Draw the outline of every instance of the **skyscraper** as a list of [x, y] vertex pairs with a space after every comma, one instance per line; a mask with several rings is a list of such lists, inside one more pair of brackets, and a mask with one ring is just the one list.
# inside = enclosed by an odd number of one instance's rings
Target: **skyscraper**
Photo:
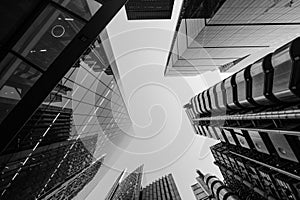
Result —
[[120, 184], [120, 182], [121, 182], [125, 172], [125, 171], [124, 169], [115, 181], [113, 185], [106, 196], [105, 200], [109, 200], [113, 198], [115, 193], [117, 190]]
[[[64, 183], [72, 177], [91, 165], [91, 163], [95, 161], [93, 154], [95, 150], [95, 143], [97, 140], [97, 135], [89, 136], [76, 140], [66, 140], [42, 145], [36, 148], [31, 155], [28, 155], [31, 149], [27, 150], [19, 151], [1, 156], [1, 164], [2, 168], [1, 179], [1, 199], [33, 199], [38, 198]], [[90, 143], [90, 146], [86, 147], [84, 143]]]
[[129, 0], [125, 5], [125, 7], [127, 15], [128, 20], [145, 20], [156, 19], [154, 20], [161, 19], [171, 19], [174, 1], [175, 0]]
[[[52, 0], [47, 2], [43, 1], [30, 2], [30, 4], [22, 2], [9, 1], [1, 5], [1, 24], [5, 27], [5, 31], [2, 31], [0, 37], [1, 48], [0, 57], [1, 80], [0, 85], [0, 98], [1, 102], [0, 117], [0, 130], [5, 130], [5, 135], [1, 139], [0, 152], [6, 149], [8, 144], [13, 140], [26, 122], [44, 101], [49, 101], [48, 97], [57, 85], [73, 66], [75, 66], [82, 55], [96, 39], [113, 17], [125, 3], [125, 1], [106, 1], [101, 4], [95, 0], [93, 3], [88, 4], [86, 0], [72, 1], [68, 2], [61, 0]], [[95, 12], [91, 13], [89, 6], [93, 6]], [[59, 92], [56, 97], [60, 98]], [[64, 91], [61, 87], [59, 91]], [[98, 23], [96, 27], [94, 23]]]
[[168, 174], [168, 175], [161, 178], [144, 187], [143, 188], [140, 193], [140, 199], [143, 200], [162, 199], [168, 199], [177, 200], [181, 200], [181, 198], [180, 196], [173, 177], [172, 174]]
[[143, 165], [132, 172], [125, 178], [121, 178], [124, 176], [124, 171], [119, 175], [105, 199], [106, 200], [116, 200], [120, 199], [133, 200], [143, 200], [162, 199], [166, 199], [181, 200], [181, 198], [172, 175], [173, 174], [169, 174], [155, 181], [144, 187], [141, 186], [141, 184], [143, 173]]
[[197, 170], [198, 177], [196, 179], [198, 183], [192, 186], [195, 196], [197, 200], [205, 200], [209, 199], [216, 200], [239, 200], [240, 198], [236, 195], [234, 194], [232, 190], [216, 177], [216, 176], [209, 174], [204, 175], [200, 170]]
[[[283, 45], [298, 36], [300, 28], [294, 26], [298, 21], [298, 15], [294, 13], [296, 9], [300, 12], [293, 0], [291, 6], [286, 1], [267, 1], [255, 0], [241, 3], [239, 0], [184, 0], [181, 9], [176, 28], [175, 27], [172, 43], [166, 64], [164, 76], [195, 76], [208, 71], [212, 71], [221, 69], [221, 71], [235, 72], [242, 68], [239, 66], [242, 62], [251, 64], [253, 58], [248, 59], [251, 55], [261, 51], [266, 54]], [[285, 19], [286, 14], [291, 17]]]
[[199, 183], [196, 183], [191, 186], [191, 187], [195, 196], [195, 199], [198, 200], [208, 200], [209, 198], [207, 193], [206, 195], [206, 193], [203, 189]]
[[[29, 3], [10, 1], [1, 5], [1, 17], [6, 20], [15, 14], [9, 25], [6, 21], [7, 32], [1, 32], [0, 73], [0, 129], [3, 134], [0, 143], [0, 199], [38, 199], [60, 197], [66, 199], [70, 199], [86, 189], [85, 185], [92, 183], [98, 171], [101, 171], [102, 156], [105, 152], [109, 161], [115, 163], [114, 149], [109, 148], [108, 143], [127, 145], [123, 131], [131, 127], [131, 121], [121, 94], [122, 90], [116, 65], [105, 27], [120, 8], [124, 5], [125, 1], [110, 1], [101, 5], [98, 1], [90, 2], [84, 0], [72, 1], [54, 0], [52, 1], [38, 1]], [[92, 9], [93, 13], [89, 10], [91, 5], [98, 9]], [[97, 26], [92, 25], [96, 20]], [[99, 7], [107, 11], [102, 12]]]
[[124, 171], [123, 171], [115, 182], [112, 188], [108, 194], [106, 198], [106, 200], [117, 200], [121, 199], [134, 200], [139, 200], [139, 196], [141, 185], [142, 178], [143, 174], [143, 165], [141, 165], [127, 176], [127, 177], [120, 181], [122, 176], [123, 176]]
[[77, 173], [74, 173], [74, 175], [68, 178], [64, 183], [56, 185], [53, 189], [46, 193], [38, 199], [46, 199], [44, 200], [51, 199], [66, 199], [70, 200], [78, 194], [94, 177], [97, 173], [103, 163], [104, 157], [101, 157], [101, 158], [95, 161]]
[[221, 140], [222, 142], [211, 147], [212, 154], [216, 159], [215, 163], [220, 169], [227, 185], [235, 190], [241, 199], [274, 199], [295, 200], [300, 198], [299, 186], [300, 182], [300, 153], [299, 148], [300, 142], [298, 121], [300, 117], [299, 110], [300, 100], [299, 77], [300, 37], [281, 47], [226, 79], [192, 98], [190, 103], [184, 106], [196, 134]]

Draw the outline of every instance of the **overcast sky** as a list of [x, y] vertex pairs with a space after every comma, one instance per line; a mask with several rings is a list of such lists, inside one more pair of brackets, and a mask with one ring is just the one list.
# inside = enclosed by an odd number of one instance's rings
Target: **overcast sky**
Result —
[[182, 0], [175, 0], [172, 18], [171, 20], [127, 21], [125, 9], [123, 8], [108, 26], [108, 31], [121, 78], [125, 95], [124, 98], [127, 104], [130, 115], [134, 124], [133, 131], [127, 133], [134, 137], [127, 149], [121, 149], [123, 153], [118, 161], [111, 167], [118, 170], [110, 170], [102, 180], [87, 197], [88, 200], [104, 199], [105, 196], [120, 172], [125, 168], [129, 171], [135, 170], [140, 164], [144, 164], [144, 170], [143, 185], [146, 185], [166, 174], [172, 173], [177, 184], [181, 196], [184, 200], [195, 199], [190, 186], [196, 182], [195, 178], [196, 176], [195, 170], [198, 168], [205, 173], [210, 172], [221, 177], [217, 167], [213, 164], [213, 160], [209, 150], [209, 146], [213, 145], [216, 141], [195, 135], [193, 130], [183, 109], [183, 105], [187, 103], [191, 97], [203, 90], [216, 83], [221, 79], [218, 73], [209, 73], [203, 76], [201, 75], [190, 78], [176, 77], [164, 77], [163, 74]]

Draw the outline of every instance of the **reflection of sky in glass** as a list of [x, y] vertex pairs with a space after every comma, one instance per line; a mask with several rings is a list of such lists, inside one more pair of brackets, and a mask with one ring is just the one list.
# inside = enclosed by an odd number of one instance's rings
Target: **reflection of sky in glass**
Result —
[[[112, 72], [108, 71], [109, 66], [102, 63], [101, 71], [96, 63], [102, 62], [93, 54], [97, 54], [97, 48], [94, 48], [91, 52], [80, 59], [80, 66], [73, 66], [47, 98], [34, 115], [23, 128], [29, 133], [26, 137], [17, 139], [18, 144], [13, 144], [9, 150], [15, 150], [17, 146], [21, 150], [31, 148], [28, 152], [19, 171], [20, 172], [30, 164], [30, 159], [39, 159], [35, 157], [44, 145], [49, 144], [48, 148], [44, 153], [51, 152], [57, 148], [53, 147], [53, 143], [59, 142], [61, 146], [63, 142], [67, 142], [67, 145], [63, 147], [61, 154], [55, 156], [55, 162], [51, 165], [47, 165], [47, 172], [43, 178], [43, 187], [37, 188], [34, 194], [37, 198], [45, 196], [60, 178], [63, 172], [68, 174], [62, 175], [67, 177], [69, 173], [78, 171], [84, 168], [95, 159], [99, 159], [102, 155], [106, 154], [106, 159], [110, 160], [116, 145], [123, 143], [124, 131], [131, 127], [131, 122], [127, 111], [120, 93], [120, 91]], [[17, 174], [11, 178], [11, 182], [16, 185], [7, 189], [15, 190], [19, 182], [17, 177], [23, 178]], [[26, 147], [19, 145], [29, 141], [31, 142]], [[97, 46], [103, 51], [103, 47]], [[108, 58], [102, 57], [103, 61]], [[95, 65], [98, 69], [94, 70]], [[25, 158], [25, 154], [21, 157]]]
[[[0, 197], [4, 199], [49, 198], [53, 194], [66, 196], [77, 194], [79, 190], [75, 189], [74, 194], [69, 193], [80, 183], [82, 187], [91, 181], [97, 183], [108, 170], [102, 170], [99, 176], [98, 171], [102, 162], [101, 156], [105, 155], [104, 163], [112, 165], [120, 155], [120, 152], [115, 153], [116, 147], [126, 147], [129, 141], [123, 132], [131, 128], [131, 122], [114, 75], [107, 57], [106, 47], [102, 46], [99, 37], [65, 76], [52, 91], [20, 131], [1, 157], [1, 168]], [[82, 27], [77, 27], [79, 21], [90, 20], [89, 16], [79, 14], [83, 11], [87, 12], [88, 6], [84, 0], [70, 1], [55, 1], [76, 15], [66, 14], [64, 9], [58, 11], [59, 5], [51, 2], [57, 6], [48, 6], [34, 23], [42, 28], [33, 30], [29, 29], [14, 48], [15, 53], [10, 55], [0, 64], [1, 70], [9, 66], [11, 70], [6, 72], [6, 79], [1, 79], [0, 97], [2, 101], [1, 120], [7, 115], [41, 75]], [[71, 30], [66, 30], [67, 38], [54, 39], [48, 33], [56, 23]], [[58, 184], [67, 181], [64, 187], [58, 188]], [[108, 38], [105, 29], [102, 34]], [[19, 57], [29, 61], [24, 63]], [[5, 106], [2, 99], [7, 99]], [[34, 67], [29, 66], [31, 62]], [[109, 41], [104, 44], [109, 45]]]

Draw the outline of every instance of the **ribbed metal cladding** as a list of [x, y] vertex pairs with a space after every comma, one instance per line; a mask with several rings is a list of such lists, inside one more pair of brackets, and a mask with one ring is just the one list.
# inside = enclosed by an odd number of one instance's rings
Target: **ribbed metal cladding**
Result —
[[141, 200], [181, 200], [181, 198], [178, 191], [174, 180], [171, 174], [168, 175], [163, 177], [158, 180], [157, 180], [143, 188], [141, 192]]
[[239, 200], [239, 198], [232, 193], [218, 178], [210, 174], [206, 174], [204, 177], [204, 181], [212, 192], [215, 197], [220, 200]]
[[193, 121], [205, 121], [210, 120], [214, 121], [233, 120], [251, 120], [270, 119], [296, 119], [300, 118], [300, 110], [298, 109], [294, 109], [296, 110], [290, 110], [276, 111], [262, 112], [258, 113], [244, 114], [229, 115], [210, 117], [194, 118]]

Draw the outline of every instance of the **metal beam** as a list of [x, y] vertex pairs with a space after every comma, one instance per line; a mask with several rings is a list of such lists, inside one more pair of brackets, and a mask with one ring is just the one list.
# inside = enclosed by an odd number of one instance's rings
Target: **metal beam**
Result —
[[195, 58], [183, 59], [181, 58], [177, 60], [235, 60], [241, 58], [239, 57], [230, 57], [232, 58], [228, 57], [224, 58], [226, 57], [222, 58], [223, 57], [214, 57], [216, 58], [213, 57], [211, 58]]
[[277, 23], [273, 22], [275, 23], [269, 22], [271, 23], [235, 23], [231, 24], [227, 23], [221, 24], [216, 24], [206, 23], [205, 26], [285, 26], [300, 25], [300, 22], [289, 22], [285, 23], [279, 22], [281, 23]]
[[300, 177], [298, 175], [290, 173], [291, 172], [286, 171], [270, 165], [257, 160], [251, 158], [243, 155], [242, 154], [231, 151], [228, 151], [231, 153], [237, 156], [244, 158], [244, 159], [249, 160], [253, 162], [266, 167], [278, 172], [282, 174], [284, 174], [290, 177], [292, 177], [298, 180], [300, 180]]
[[244, 48], [248, 49], [253, 48], [267, 48], [271, 46], [265, 45], [250, 45], [248, 46], [244, 45], [242, 46], [211, 46], [195, 47], [188, 47], [188, 49], [223, 49], [223, 48], [227, 49], [225, 48], [232, 49], [230, 48], [234, 49], [239, 48], [237, 49]]
[[30, 117], [32, 116], [36, 109], [40, 106], [43, 101], [78, 59], [101, 32], [118, 12], [126, 2], [128, 0], [110, 0], [105, 3], [94, 15], [62, 52], [49, 67], [47, 70], [9, 114], [0, 125], [0, 129], [2, 133], [1, 137], [0, 152], [1, 153], [7, 148], [10, 143], [17, 135], [19, 131]]

